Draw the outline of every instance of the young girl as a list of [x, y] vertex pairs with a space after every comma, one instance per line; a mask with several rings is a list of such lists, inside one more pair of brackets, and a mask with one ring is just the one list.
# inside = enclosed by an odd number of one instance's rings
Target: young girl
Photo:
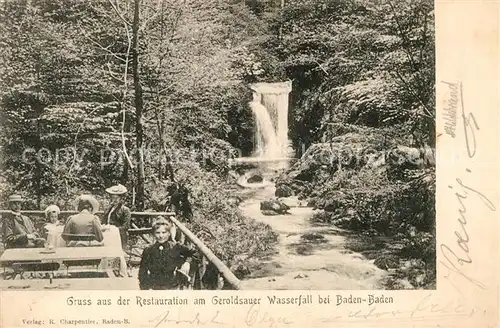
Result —
[[159, 218], [153, 225], [153, 231], [156, 242], [152, 245], [146, 248], [143, 252], [139, 270], [139, 284], [141, 290], [151, 289], [155, 290], [174, 289], [178, 288], [183, 279], [189, 279], [190, 265], [194, 250], [170, 240], [170, 230], [173, 224], [164, 218]]

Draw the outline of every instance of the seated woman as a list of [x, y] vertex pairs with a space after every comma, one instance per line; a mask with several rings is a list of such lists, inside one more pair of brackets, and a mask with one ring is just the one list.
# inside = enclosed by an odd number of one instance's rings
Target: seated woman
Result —
[[96, 199], [90, 195], [82, 195], [77, 200], [78, 204], [77, 209], [79, 213], [68, 218], [64, 227], [62, 237], [67, 243], [67, 247], [82, 246], [97, 246], [102, 245], [103, 238], [102, 229], [98, 217], [94, 215], [98, 208], [98, 203]]
[[152, 245], [146, 248], [143, 252], [139, 270], [139, 284], [141, 290], [153, 289], [154, 290], [176, 289], [186, 284], [189, 280], [190, 263], [194, 254], [194, 250], [170, 240], [170, 230], [173, 224], [164, 218], [160, 217], [153, 224], [153, 231], [156, 242]]

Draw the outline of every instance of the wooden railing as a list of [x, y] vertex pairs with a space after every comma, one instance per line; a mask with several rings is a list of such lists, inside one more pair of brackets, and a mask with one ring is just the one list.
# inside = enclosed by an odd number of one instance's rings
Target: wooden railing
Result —
[[[131, 212], [132, 216], [146, 217], [161, 216], [168, 218], [198, 249], [207, 259], [210, 262], [216, 267], [219, 272], [234, 289], [240, 289], [240, 281], [222, 261], [193, 233], [184, 225], [175, 218], [175, 213], [171, 212]], [[21, 212], [22, 214], [31, 215], [36, 215], [45, 216], [45, 211], [30, 210], [26, 210]], [[61, 211], [60, 215], [73, 215], [79, 213], [76, 211]], [[0, 215], [10, 213], [12, 212], [8, 210], [0, 210]], [[105, 214], [101, 210], [93, 214], [99, 215]], [[136, 230], [137, 227], [134, 227], [130, 230]]]

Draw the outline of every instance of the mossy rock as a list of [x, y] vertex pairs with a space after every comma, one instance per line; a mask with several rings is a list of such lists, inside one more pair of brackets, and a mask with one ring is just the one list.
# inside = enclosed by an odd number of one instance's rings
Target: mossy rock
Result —
[[232, 265], [230, 269], [233, 273], [238, 279], [242, 279], [250, 275], [251, 273], [251, 272], [247, 265], [241, 264], [243, 263], [237, 263], [239, 264]]
[[311, 241], [322, 240], [326, 239], [325, 238], [324, 236], [316, 232], [309, 232], [304, 234], [300, 237], [303, 239]]
[[277, 213], [278, 214], [287, 214], [290, 209], [290, 207], [281, 201], [276, 199], [268, 199], [270, 200], [265, 200], [260, 203], [260, 210], [263, 211], [273, 211]]
[[294, 192], [292, 188], [286, 185], [281, 185], [276, 187], [275, 196], [278, 197], [289, 197], [294, 195]]
[[297, 246], [295, 250], [298, 255], [305, 255], [303, 256], [311, 255], [313, 252], [313, 248], [311, 245], [307, 245], [301, 245]]
[[247, 182], [250, 183], [262, 183], [263, 181], [263, 177], [260, 175], [252, 175], [251, 177], [247, 179]]
[[374, 261], [374, 265], [384, 270], [393, 269], [399, 268], [400, 264], [399, 258], [397, 256], [387, 255], [383, 255], [379, 257]]

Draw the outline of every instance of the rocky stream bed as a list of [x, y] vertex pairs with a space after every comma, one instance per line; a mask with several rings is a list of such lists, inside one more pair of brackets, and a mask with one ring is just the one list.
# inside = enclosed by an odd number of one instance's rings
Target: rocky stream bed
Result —
[[345, 290], [378, 289], [383, 288], [384, 281], [389, 273], [374, 265], [374, 260], [369, 260], [364, 256], [348, 249], [348, 232], [330, 225], [310, 223], [310, 219], [314, 213], [313, 208], [305, 206], [295, 197], [281, 198], [280, 200], [290, 206], [289, 213], [270, 216], [264, 215], [260, 209], [261, 201], [271, 198], [275, 195], [275, 187], [271, 185], [257, 191], [239, 206], [245, 215], [267, 224], [279, 234], [278, 250], [277, 254], [269, 258], [253, 263], [250, 275], [242, 281], [242, 289], [287, 290], [295, 289], [312, 290], [330, 289]]

